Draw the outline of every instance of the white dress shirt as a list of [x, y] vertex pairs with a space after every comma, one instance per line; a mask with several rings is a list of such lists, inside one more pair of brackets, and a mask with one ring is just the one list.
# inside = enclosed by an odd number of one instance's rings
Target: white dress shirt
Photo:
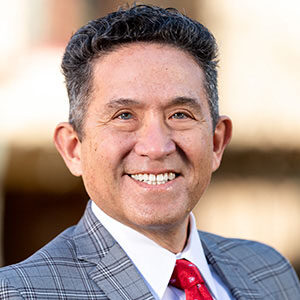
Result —
[[169, 281], [175, 265], [176, 259], [184, 258], [195, 264], [200, 271], [213, 298], [219, 300], [229, 300], [234, 299], [231, 295], [229, 291], [220, 278], [208, 264], [205, 257], [200, 239], [196, 228], [195, 219], [192, 213], [190, 215], [190, 232], [188, 241], [186, 246], [181, 253], [175, 254], [167, 250], [142, 234], [127, 226], [117, 221], [106, 214], [92, 201], [92, 211], [123, 249], [130, 258], [142, 276], [151, 292], [157, 300], [174, 300], [178, 299], [185, 300], [185, 292], [169, 285]]

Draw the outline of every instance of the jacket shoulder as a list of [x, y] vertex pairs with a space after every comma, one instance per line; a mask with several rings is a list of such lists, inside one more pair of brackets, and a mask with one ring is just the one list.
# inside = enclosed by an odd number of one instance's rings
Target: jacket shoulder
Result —
[[228, 238], [207, 232], [199, 231], [200, 239], [203, 240], [206, 246], [211, 249], [217, 249], [220, 253], [229, 255], [233, 258], [238, 261], [242, 260], [243, 261], [252, 257], [256, 260], [262, 260], [266, 263], [272, 263], [279, 260], [288, 261], [279, 252], [270, 246], [263, 243], [251, 240], [242, 239], [234, 238]]
[[[23, 261], [16, 264], [0, 268], [0, 299], [30, 299], [36, 297], [39, 299], [48, 299], [49, 295], [55, 291], [64, 290], [65, 286], [74, 287], [80, 287], [86, 275], [82, 270], [82, 262], [79, 261], [76, 254], [76, 248], [73, 239], [74, 226], [67, 229], [30, 257]], [[74, 293], [76, 294], [75, 288]]]
[[199, 235], [202, 242], [208, 259], [212, 265], [216, 265], [222, 262], [226, 261], [231, 264], [237, 266], [237, 269], [254, 283], [267, 293], [271, 293], [285, 295], [286, 299], [300, 299], [300, 283], [295, 271], [288, 260], [272, 247], [260, 242], [242, 239], [232, 238], [228, 238], [205, 232], [199, 231]]
[[25, 260], [15, 264], [0, 268], [0, 279], [3, 274], [7, 275], [11, 272], [16, 272], [13, 270], [20, 268], [30, 268], [32, 267], [37, 268], [41, 268], [44, 264], [49, 265], [54, 259], [54, 261], [71, 257], [71, 259], [74, 255], [75, 247], [73, 243], [72, 234], [75, 226], [67, 229], [57, 236], [47, 244]]

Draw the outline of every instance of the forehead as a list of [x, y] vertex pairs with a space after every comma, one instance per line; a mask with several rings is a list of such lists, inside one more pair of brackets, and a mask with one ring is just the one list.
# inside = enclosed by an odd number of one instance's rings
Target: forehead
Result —
[[201, 68], [192, 56], [184, 51], [169, 45], [153, 43], [133, 43], [121, 46], [115, 50], [95, 60], [93, 67], [93, 83], [94, 97], [103, 104], [114, 98], [121, 98], [133, 99], [150, 103], [156, 100], [163, 102], [175, 97], [188, 97], [198, 99], [207, 102], [204, 86], [204, 74]]

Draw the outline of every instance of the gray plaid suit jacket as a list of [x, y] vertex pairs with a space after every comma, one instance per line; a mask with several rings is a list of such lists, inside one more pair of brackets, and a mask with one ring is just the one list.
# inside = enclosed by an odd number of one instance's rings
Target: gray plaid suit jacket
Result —
[[[126, 299], [147, 300], [154, 299], [136, 268], [123, 250], [93, 214], [89, 203], [84, 215], [78, 224], [66, 230], [48, 244], [26, 260], [20, 263], [2, 268], [0, 272], [0, 299], [75, 299], [79, 300], [90, 299]], [[262, 244], [245, 240], [229, 239], [203, 232], [199, 232], [208, 261], [223, 280], [230, 290], [235, 299], [275, 299], [279, 300], [288, 299], [293, 300], [300, 299], [300, 292], [299, 281], [294, 271], [290, 265], [281, 255], [271, 248]]]

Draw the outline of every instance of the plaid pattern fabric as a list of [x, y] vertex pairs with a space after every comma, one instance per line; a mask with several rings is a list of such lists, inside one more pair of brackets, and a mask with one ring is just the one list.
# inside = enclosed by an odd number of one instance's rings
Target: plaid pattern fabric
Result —
[[[93, 214], [89, 203], [83, 217], [77, 225], [68, 229], [58, 236], [48, 244], [26, 260], [20, 263], [0, 269], [0, 299], [66, 299], [88, 300], [100, 299], [128, 299], [147, 300], [154, 299], [142, 278], [133, 264], [126, 254]], [[207, 233], [200, 232], [200, 237], [209, 262], [226, 284], [236, 299], [286, 299], [293, 300], [300, 299], [299, 281], [289, 263], [279, 254], [267, 246], [254, 242], [232, 239], [227, 239]]]
[[294, 270], [288, 261], [280, 254], [272, 248], [264, 244], [252, 241], [237, 239], [228, 239], [212, 234], [203, 232], [199, 232], [200, 238], [202, 242], [205, 254], [207, 259], [230, 290], [233, 296], [237, 299], [291, 300], [300, 299], [300, 285], [299, 280]]
[[140, 275], [126, 254], [92, 213], [89, 202], [84, 215], [77, 226], [69, 228], [32, 256], [20, 263], [0, 269], [0, 299], [63, 299], [92, 300], [96, 299], [149, 300], [154, 299]]

